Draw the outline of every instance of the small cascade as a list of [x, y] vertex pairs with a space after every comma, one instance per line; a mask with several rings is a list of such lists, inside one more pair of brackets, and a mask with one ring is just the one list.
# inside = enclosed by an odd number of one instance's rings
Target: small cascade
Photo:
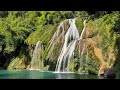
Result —
[[40, 57], [41, 45], [40, 41], [39, 40], [36, 44], [35, 48], [33, 52], [31, 64], [30, 69], [39, 69], [39, 64], [40, 66], [39, 62], [40, 64]]
[[60, 30], [62, 30], [62, 37], [63, 35], [62, 43], [64, 43], [64, 35], [65, 31], [64, 24], [65, 23], [69, 20], [67, 19], [65, 20], [62, 22], [61, 22], [53, 36], [49, 43], [50, 43], [49, 47], [48, 48], [49, 51], [47, 57], [48, 59], [50, 57], [50, 53], [51, 54], [55, 44], [56, 44], [57, 40], [59, 36]]
[[85, 19], [83, 23], [84, 27], [80, 36], [80, 39], [83, 39], [83, 35], [85, 31], [86, 27], [86, 21]]

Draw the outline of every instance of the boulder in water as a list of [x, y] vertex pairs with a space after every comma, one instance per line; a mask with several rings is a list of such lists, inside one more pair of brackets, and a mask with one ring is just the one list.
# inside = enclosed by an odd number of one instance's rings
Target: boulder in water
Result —
[[115, 70], [112, 66], [111, 68], [106, 69], [104, 73], [104, 78], [115, 79], [116, 75]]

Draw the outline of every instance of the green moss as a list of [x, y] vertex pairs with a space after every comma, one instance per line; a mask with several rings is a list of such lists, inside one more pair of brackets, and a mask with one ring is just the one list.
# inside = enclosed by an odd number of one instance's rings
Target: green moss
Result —
[[24, 60], [24, 56], [23, 58], [18, 58], [18, 57], [14, 59], [13, 58], [12, 63], [11, 61], [7, 69], [9, 70], [18, 69], [26, 69], [27, 66], [26, 65]]
[[83, 18], [79, 17], [81, 18], [77, 18], [75, 23], [77, 28], [78, 28], [78, 29], [81, 34], [83, 27], [84, 29], [83, 22]]
[[78, 70], [77, 67], [78, 69], [77, 65], [78, 61], [77, 63], [77, 58], [72, 58], [70, 64], [70, 71], [72, 72], [76, 72]]
[[[25, 41], [25, 43], [27, 43], [29, 45], [33, 44], [33, 45], [37, 44], [35, 43], [40, 40], [42, 44], [43, 43], [46, 43], [47, 44], [53, 35], [56, 29], [56, 25], [47, 25], [40, 27], [40, 28], [31, 34], [30, 35]], [[34, 39], [34, 37], [35, 37], [35, 38]]]
[[116, 56], [116, 60], [114, 65], [116, 73], [116, 78], [119, 79], [120, 79], [120, 36], [119, 34], [116, 40], [116, 54], [115, 52]]

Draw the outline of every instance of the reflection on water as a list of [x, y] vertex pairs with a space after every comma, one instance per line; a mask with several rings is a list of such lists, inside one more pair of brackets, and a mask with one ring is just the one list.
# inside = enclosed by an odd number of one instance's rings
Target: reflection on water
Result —
[[76, 74], [70, 74], [66, 73], [68, 74], [63, 73], [65, 74], [61, 73], [59, 74], [57, 74], [57, 78], [55, 79], [80, 79], [80, 76]]
[[71, 72], [65, 73], [66, 72], [62, 73], [58, 73], [49, 71], [46, 72], [38, 70], [24, 70], [20, 71], [12, 70], [13, 71], [5, 70], [0, 70], [0, 79], [98, 79], [100, 78], [96, 75], [93, 75], [83, 74]]

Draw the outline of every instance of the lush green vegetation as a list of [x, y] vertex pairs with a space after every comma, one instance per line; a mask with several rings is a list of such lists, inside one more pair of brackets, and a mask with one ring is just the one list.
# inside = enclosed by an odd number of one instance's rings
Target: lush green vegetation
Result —
[[[108, 59], [109, 56], [111, 52], [110, 50], [112, 49], [115, 56], [114, 56], [116, 61], [114, 65], [115, 69], [117, 73], [117, 78], [120, 78], [120, 66], [119, 68], [120, 60], [119, 50], [120, 48], [120, 39], [119, 41], [120, 33], [120, 13], [117, 11], [97, 11], [93, 12], [87, 11], [0, 11], [0, 67], [11, 69], [16, 69], [20, 67], [22, 69], [26, 69], [30, 63], [32, 57], [32, 53], [34, 48], [37, 41], [40, 41], [43, 46], [43, 50], [40, 59], [42, 60], [41, 63], [41, 68], [45, 67], [45, 70], [53, 70], [55, 67], [57, 61], [56, 60], [58, 56], [59, 50], [61, 43], [60, 41], [56, 44], [50, 57], [48, 61], [46, 57], [48, 53], [48, 50], [49, 42], [57, 28], [57, 27], [60, 23], [61, 22], [66, 19], [78, 17], [76, 21], [76, 26], [78, 27], [79, 33], [81, 33], [83, 28], [83, 21], [86, 17], [88, 18], [87, 25], [87, 31], [91, 30], [92, 35], [88, 38], [92, 38], [97, 36], [101, 36], [102, 38], [102, 42], [95, 47], [100, 48], [103, 50], [104, 56], [105, 61], [110, 62], [110, 64], [113, 64], [112, 59]], [[99, 66], [95, 63], [95, 58], [91, 56], [91, 60], [88, 61], [88, 65], [84, 65], [82, 69], [79, 65], [76, 64], [80, 64], [78, 60], [78, 56], [72, 60], [70, 67], [70, 71], [79, 71], [83, 69], [84, 72], [89, 71], [93, 73], [97, 73], [98, 69]]]
[[[50, 33], [46, 31], [49, 30], [50, 30], [52, 27], [55, 31], [54, 26], [55, 25], [61, 21], [67, 18], [72, 18], [73, 16], [73, 15], [72, 11], [65, 11], [67, 12], [61, 11], [57, 11], [59, 12], [53, 11], [0, 11], [0, 44], [0, 61], [3, 67], [6, 60], [7, 59], [9, 59], [13, 57], [14, 55], [15, 57], [17, 56], [13, 54], [17, 54], [18, 49], [20, 49], [20, 47], [24, 46], [25, 42], [29, 45], [31, 44], [35, 44], [38, 40], [39, 39], [43, 42], [45, 43], [48, 42], [51, 36], [54, 31], [51, 30]], [[30, 37], [34, 37], [35, 36], [37, 38], [32, 38], [32, 41], [29, 37], [29, 39], [26, 38], [30, 35]], [[47, 34], [49, 35], [47, 37], [43, 37]], [[43, 39], [42, 41], [41, 38]], [[42, 37], [40, 36], [42, 35]], [[33, 32], [35, 33], [32, 33]]]

